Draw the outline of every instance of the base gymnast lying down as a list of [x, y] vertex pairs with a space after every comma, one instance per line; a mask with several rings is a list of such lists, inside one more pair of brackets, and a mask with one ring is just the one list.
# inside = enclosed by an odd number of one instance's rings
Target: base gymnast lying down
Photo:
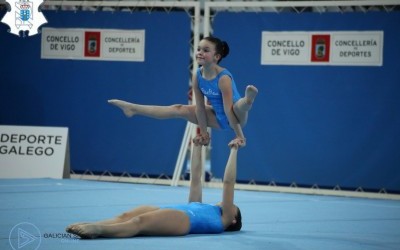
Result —
[[133, 237], [141, 235], [154, 236], [180, 236], [190, 234], [214, 234], [221, 233], [225, 231], [238, 231], [242, 228], [241, 214], [240, 210], [234, 203], [234, 187], [236, 180], [237, 152], [239, 148], [239, 144], [230, 144], [231, 148], [224, 175], [222, 201], [217, 204], [208, 204], [202, 203], [202, 187], [201, 178], [202, 174], [201, 157], [201, 144], [196, 144], [192, 156], [191, 175], [189, 199], [189, 203], [180, 205], [160, 206], [140, 206], [130, 211], [124, 213], [114, 218], [102, 221], [90, 223], [77, 223], [67, 226], [66, 231], [86, 239], [91, 239], [99, 237], [112, 238], [120, 238]]

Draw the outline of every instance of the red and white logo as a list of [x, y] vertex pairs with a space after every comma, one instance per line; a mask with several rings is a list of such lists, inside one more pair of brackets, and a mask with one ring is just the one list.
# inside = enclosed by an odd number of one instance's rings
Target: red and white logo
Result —
[[311, 58], [311, 62], [329, 62], [330, 58], [330, 35], [321, 35], [315, 34], [317, 35], [312, 35], [312, 43]]

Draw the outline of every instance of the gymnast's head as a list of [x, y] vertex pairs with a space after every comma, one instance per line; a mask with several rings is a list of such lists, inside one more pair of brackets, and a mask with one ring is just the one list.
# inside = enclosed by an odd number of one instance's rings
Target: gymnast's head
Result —
[[196, 55], [197, 60], [198, 59], [201, 52], [206, 53], [212, 53], [212, 55], [216, 61], [217, 64], [224, 58], [229, 54], [229, 48], [228, 44], [224, 41], [220, 40], [221, 39], [214, 37], [210, 36], [202, 39], [199, 44]]
[[242, 226], [242, 220], [240, 208], [235, 205], [236, 210], [235, 219], [233, 220], [231, 225], [226, 228], [225, 231], [240, 231]]

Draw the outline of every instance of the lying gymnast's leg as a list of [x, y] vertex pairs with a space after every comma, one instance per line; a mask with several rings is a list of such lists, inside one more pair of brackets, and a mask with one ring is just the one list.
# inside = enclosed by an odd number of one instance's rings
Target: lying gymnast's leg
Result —
[[188, 233], [190, 229], [190, 224], [189, 217], [184, 212], [170, 209], [159, 209], [133, 217], [125, 222], [110, 224], [84, 224], [75, 226], [70, 232], [83, 238], [90, 239], [101, 237], [112, 238], [120, 238], [133, 237], [138, 235], [169, 236], [173, 236], [184, 235]]
[[132, 210], [125, 212], [118, 216], [114, 218], [101, 221], [93, 222], [81, 222], [72, 224], [68, 226], [67, 225], [66, 231], [68, 232], [72, 232], [77, 226], [82, 225], [88, 224], [105, 225], [119, 223], [127, 221], [135, 217], [148, 212], [154, 211], [159, 209], [158, 207], [148, 206], [140, 206]]

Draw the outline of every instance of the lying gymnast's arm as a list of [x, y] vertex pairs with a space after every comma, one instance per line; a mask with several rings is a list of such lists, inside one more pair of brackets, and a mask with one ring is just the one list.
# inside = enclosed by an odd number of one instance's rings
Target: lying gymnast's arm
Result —
[[191, 161], [190, 182], [189, 202], [202, 202], [202, 182], [201, 178], [202, 176], [202, 172], [201, 155], [202, 147], [203, 146], [194, 144], [193, 149]]
[[233, 223], [236, 223], [235, 218], [236, 212], [236, 208], [234, 204], [234, 186], [236, 182], [237, 155], [238, 150], [239, 146], [238, 144], [232, 144], [231, 147], [230, 153], [225, 170], [223, 182], [223, 194], [222, 207], [223, 213], [222, 218], [225, 229]]

